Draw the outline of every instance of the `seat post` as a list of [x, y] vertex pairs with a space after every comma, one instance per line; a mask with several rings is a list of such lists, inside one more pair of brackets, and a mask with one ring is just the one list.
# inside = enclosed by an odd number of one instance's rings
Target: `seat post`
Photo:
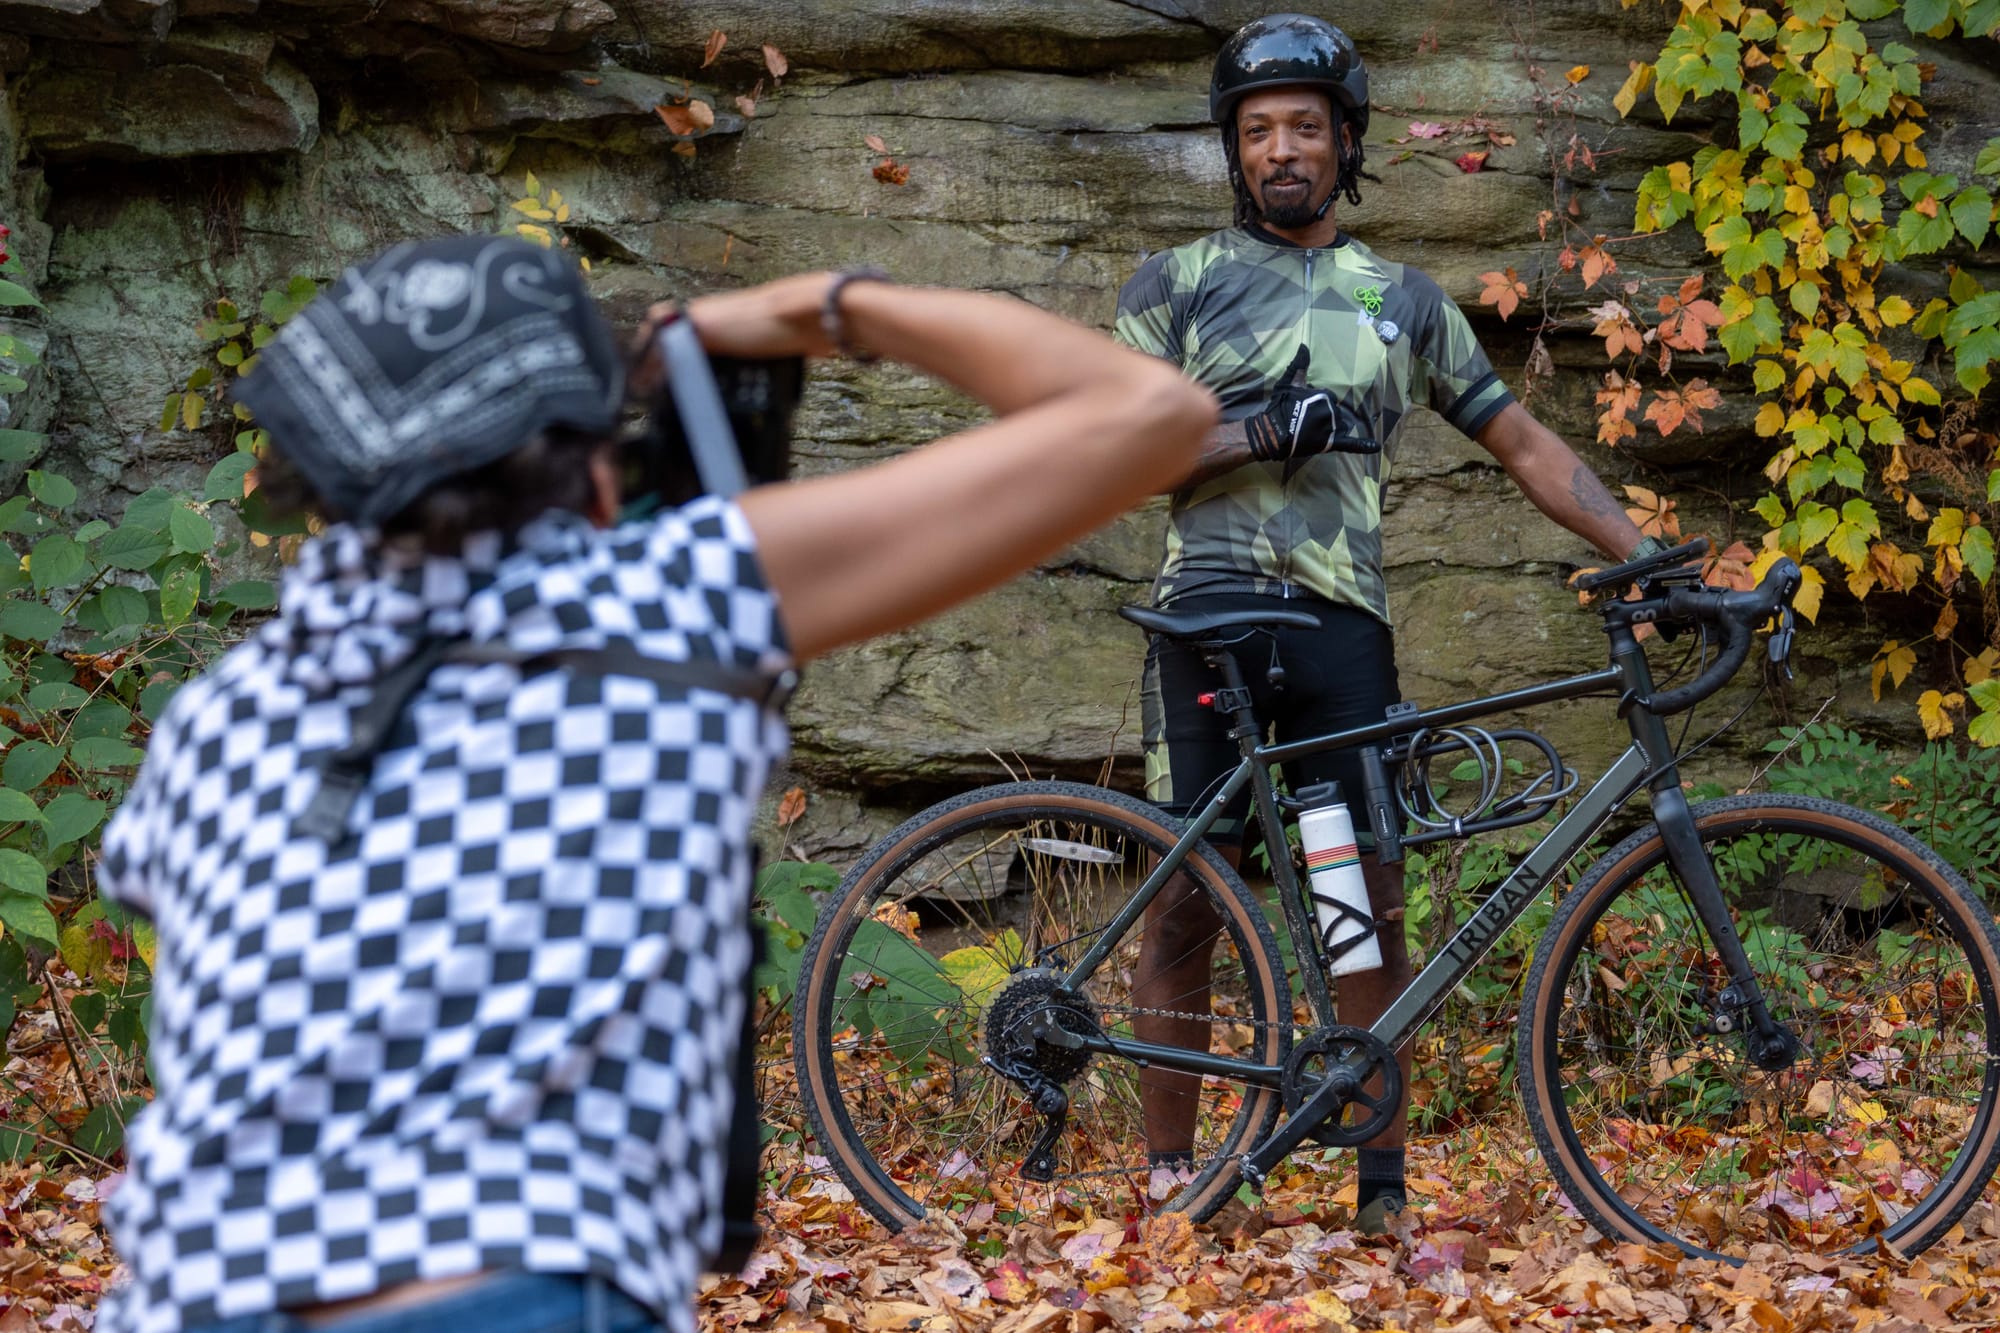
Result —
[[1229, 733], [1238, 742], [1240, 752], [1247, 758], [1262, 740], [1261, 730], [1255, 717], [1250, 693], [1235, 656], [1226, 649], [1218, 646], [1207, 645], [1202, 648], [1203, 661], [1222, 675], [1223, 688], [1215, 693], [1212, 706], [1219, 711], [1228, 713], [1236, 722]]

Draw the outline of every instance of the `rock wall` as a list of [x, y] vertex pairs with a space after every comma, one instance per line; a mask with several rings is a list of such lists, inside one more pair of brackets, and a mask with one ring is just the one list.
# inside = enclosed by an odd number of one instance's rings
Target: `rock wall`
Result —
[[[1246, 0], [571, 0], [0, 0], [0, 209], [48, 312], [23, 325], [48, 342], [48, 374], [11, 404], [15, 425], [53, 426], [51, 449], [92, 482], [101, 508], [160, 480], [193, 484], [228, 444], [210, 433], [157, 430], [160, 404], [204, 354], [194, 327], [220, 296], [245, 301], [299, 273], [321, 279], [385, 241], [447, 230], [506, 230], [530, 171], [571, 203], [570, 242], [596, 261], [595, 286], [616, 316], [658, 299], [819, 266], [883, 261], [903, 279], [1005, 290], [1091, 324], [1108, 325], [1117, 287], [1145, 256], [1227, 220], [1219, 147], [1205, 119], [1206, 68], [1223, 36], [1263, 8]], [[1512, 265], [1533, 278], [1553, 260], [1536, 236], [1539, 211], [1566, 208], [1591, 232], [1627, 232], [1636, 182], [1650, 165], [1697, 148], [1710, 128], [1696, 117], [1620, 121], [1609, 102], [1629, 61], [1656, 53], [1668, 23], [1663, 5], [1556, 0], [1522, 7], [1348, 4], [1338, 13], [1371, 65], [1376, 112], [1371, 164], [1382, 179], [1343, 220], [1361, 239], [1429, 270], [1468, 310], [1507, 377], [1519, 385], [1527, 336], [1477, 306], [1478, 272]], [[914, 803], [1004, 771], [1094, 776], [1109, 757], [1130, 781], [1141, 641], [1114, 609], [1145, 596], [1161, 540], [1157, 502], [1034, 574], [936, 622], [818, 664], [796, 704], [795, 778], [814, 798], [788, 838], [803, 851], [849, 850]], [[1433, 703], [1598, 665], [1602, 639], [1560, 580], [1589, 553], [1534, 512], [1479, 450], [1428, 418], [1413, 424], [1388, 497], [1388, 554], [1406, 694]], [[807, 472], [876, 460], [976, 419], [966, 401], [895, 369], [828, 365], [810, 388], [798, 452]], [[1582, 451], [1612, 481], [1675, 489], [1692, 528], [1752, 531], [1742, 505], [1761, 491], [1746, 393], [1675, 450]], [[1728, 771], [1761, 744], [1773, 716], [1810, 713], [1829, 695], [1852, 723], [1894, 731], [1906, 712], [1868, 699], [1869, 627], [1850, 623], [1807, 636], [1803, 678], [1719, 750]], [[1996, 127], [1992, 68], [1938, 51], [1928, 146], [1934, 167], [1962, 167]], [[1588, 441], [1600, 359], [1586, 323], [1551, 343], [1555, 373], [1535, 386], [1534, 408], [1573, 440]], [[1620, 743], [1601, 706], [1572, 705], [1537, 718], [1581, 767], [1601, 762]], [[1687, 273], [1700, 257], [1686, 232], [1619, 247], [1627, 275]], [[653, 108], [689, 93], [714, 103], [717, 121], [687, 155]], [[877, 180], [871, 134], [910, 172], [902, 186]], [[1455, 127], [1452, 137], [1396, 142], [1414, 118]], [[1559, 102], [1560, 71], [1582, 63], [1596, 71]], [[1453, 160], [1472, 146], [1491, 149], [1485, 170], [1468, 175]], [[1563, 161], [1572, 143], [1590, 147], [1594, 170]], [[712, 29], [728, 38], [713, 64], [701, 62]], [[774, 82], [762, 46], [790, 64]]]

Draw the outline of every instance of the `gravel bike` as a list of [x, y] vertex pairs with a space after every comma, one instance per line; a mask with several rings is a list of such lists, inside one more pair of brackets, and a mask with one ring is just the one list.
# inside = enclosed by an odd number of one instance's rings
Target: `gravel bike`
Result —
[[[1198, 647], [1221, 675], [1213, 706], [1234, 716], [1242, 763], [1186, 822], [1111, 789], [1063, 782], [1015, 782], [974, 791], [924, 810], [875, 846], [828, 897], [804, 954], [794, 1025], [798, 1084], [821, 1150], [863, 1206], [894, 1230], [937, 1210], [1065, 1208], [1112, 1217], [1165, 1208], [1204, 1218], [1302, 1144], [1364, 1143], [1398, 1110], [1401, 1077], [1393, 1055], [1541, 894], [1558, 897], [1525, 979], [1518, 1017], [1518, 1086], [1542, 1158], [1569, 1201], [1605, 1235], [1734, 1259], [1761, 1241], [1803, 1251], [1924, 1250], [1980, 1195], [2000, 1155], [2000, 935], [1976, 893], [1932, 851], [1878, 815], [1813, 797], [1749, 794], [1689, 804], [1664, 719], [1714, 693], [1740, 669], [1765, 624], [1772, 670], [1788, 664], [1798, 568], [1779, 559], [1753, 591], [1704, 586], [1697, 542], [1588, 576], [1610, 644], [1606, 668], [1439, 708], [1398, 705], [1382, 722], [1283, 745], [1267, 745], [1227, 642], [1308, 614], [1125, 608], [1128, 620]], [[1367, 789], [1356, 815], [1392, 865], [1406, 847], [1558, 818], [1370, 1029], [1338, 1024], [1310, 906], [1288, 855], [1271, 856], [1277, 912], [1296, 951], [1300, 1013], [1267, 907], [1203, 838], [1230, 798], [1247, 786], [1269, 847], [1285, 849], [1284, 820], [1299, 804], [1276, 788], [1272, 765], [1340, 746], [1359, 748]], [[1221, 922], [1208, 939], [1212, 982], [1166, 1007], [1138, 1004], [1149, 905], [1175, 874], [1188, 876]], [[1632, 743], [1587, 790], [1538, 733], [1472, 727], [1479, 717], [1604, 695]], [[1198, 1088], [1195, 1162], [1166, 1181], [1149, 1164], [1139, 1085], [1146, 1069], [1177, 1071]], [[1678, 688], [1657, 688], [1635, 627], [1700, 635], [1701, 668]], [[1571, 878], [1565, 867], [1627, 801], [1644, 790], [1653, 818]], [[1477, 801], [1454, 816], [1437, 801], [1432, 766], [1470, 758], [1479, 774]], [[1498, 793], [1504, 745], [1539, 755], [1545, 770], [1510, 797]]]

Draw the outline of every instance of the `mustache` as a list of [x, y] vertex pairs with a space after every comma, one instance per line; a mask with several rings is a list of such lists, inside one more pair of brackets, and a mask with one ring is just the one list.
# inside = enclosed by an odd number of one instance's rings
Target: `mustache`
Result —
[[1307, 178], [1286, 171], [1267, 177], [1262, 184], [1269, 185], [1300, 183], [1308, 183]]

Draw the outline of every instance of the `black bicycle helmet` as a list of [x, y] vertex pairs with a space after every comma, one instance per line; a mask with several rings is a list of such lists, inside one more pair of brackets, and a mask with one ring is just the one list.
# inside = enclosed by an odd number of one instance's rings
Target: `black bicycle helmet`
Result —
[[1255, 89], [1300, 84], [1323, 88], [1347, 116], [1358, 134], [1365, 133], [1368, 121], [1368, 82], [1364, 63], [1354, 44], [1341, 30], [1320, 18], [1296, 13], [1279, 13], [1256, 19], [1240, 28], [1223, 46], [1214, 65], [1210, 94], [1211, 118], [1225, 126], [1238, 98]]

